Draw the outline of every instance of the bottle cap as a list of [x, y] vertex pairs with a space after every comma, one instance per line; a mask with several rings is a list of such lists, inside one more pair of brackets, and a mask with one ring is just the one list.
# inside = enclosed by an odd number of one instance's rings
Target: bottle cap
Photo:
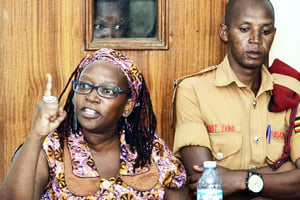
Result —
[[216, 168], [216, 161], [204, 161], [204, 168]]

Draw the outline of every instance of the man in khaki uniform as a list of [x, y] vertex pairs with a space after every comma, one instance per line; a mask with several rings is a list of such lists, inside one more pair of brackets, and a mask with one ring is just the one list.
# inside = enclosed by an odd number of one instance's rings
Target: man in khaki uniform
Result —
[[[276, 31], [274, 24], [274, 10], [270, 0], [230, 0], [226, 8], [225, 23], [220, 25], [220, 38], [228, 44], [228, 54], [220, 64], [206, 69], [198, 73], [187, 76], [177, 81], [174, 96], [174, 109], [175, 128], [174, 151], [182, 160], [187, 170], [189, 177], [189, 188], [191, 196], [196, 197], [196, 183], [203, 170], [201, 166], [205, 160], [216, 160], [218, 165], [217, 169], [223, 181], [223, 192], [225, 199], [246, 199], [258, 197], [277, 199], [285, 199], [289, 198], [300, 199], [300, 133], [300, 108], [298, 108], [300, 88], [299, 73], [277, 59], [273, 66], [269, 70], [265, 65]], [[292, 97], [285, 95], [286, 91], [294, 93]], [[287, 72], [283, 74], [277, 73], [282, 70]], [[278, 102], [279, 108], [275, 107]]]

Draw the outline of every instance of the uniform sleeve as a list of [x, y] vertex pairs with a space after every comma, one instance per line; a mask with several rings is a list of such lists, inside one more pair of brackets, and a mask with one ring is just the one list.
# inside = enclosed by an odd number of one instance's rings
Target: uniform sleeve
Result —
[[300, 158], [300, 148], [299, 150], [300, 142], [300, 107], [298, 104], [298, 108], [295, 120], [294, 125], [293, 131], [290, 143], [291, 145], [291, 153], [290, 155], [293, 162], [297, 162], [295, 161]]
[[173, 151], [176, 156], [180, 156], [178, 152], [182, 147], [195, 145], [196, 146], [204, 146], [210, 148], [210, 143], [206, 127], [202, 119], [200, 107], [198, 99], [199, 98], [194, 87], [189, 79], [185, 79], [175, 88], [174, 95], [174, 103], [175, 123], [175, 127], [174, 146]]
[[153, 155], [157, 168], [158, 166], [161, 181], [166, 188], [175, 189], [180, 189], [185, 187], [187, 175], [186, 177], [186, 171], [183, 165], [178, 158], [176, 158], [162, 139], [157, 136], [157, 137], [154, 142]]

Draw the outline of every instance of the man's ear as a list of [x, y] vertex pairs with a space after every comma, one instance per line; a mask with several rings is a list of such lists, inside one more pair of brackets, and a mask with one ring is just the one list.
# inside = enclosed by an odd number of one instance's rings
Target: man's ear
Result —
[[220, 23], [219, 30], [219, 35], [222, 41], [226, 42], [224, 43], [228, 42], [228, 30], [229, 32], [228, 26], [222, 23], [221, 25]]
[[125, 105], [124, 109], [123, 114], [122, 116], [124, 117], [128, 117], [131, 113], [132, 112], [135, 105], [135, 102], [137, 102], [133, 99], [128, 99]]

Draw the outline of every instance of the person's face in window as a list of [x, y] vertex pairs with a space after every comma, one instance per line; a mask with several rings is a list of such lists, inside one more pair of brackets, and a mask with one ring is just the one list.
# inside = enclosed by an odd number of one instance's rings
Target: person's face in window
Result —
[[119, 3], [113, 2], [95, 2], [95, 9], [94, 30], [94, 38], [116, 38], [125, 37], [126, 32], [127, 28], [127, 20], [126, 20], [124, 11]]

